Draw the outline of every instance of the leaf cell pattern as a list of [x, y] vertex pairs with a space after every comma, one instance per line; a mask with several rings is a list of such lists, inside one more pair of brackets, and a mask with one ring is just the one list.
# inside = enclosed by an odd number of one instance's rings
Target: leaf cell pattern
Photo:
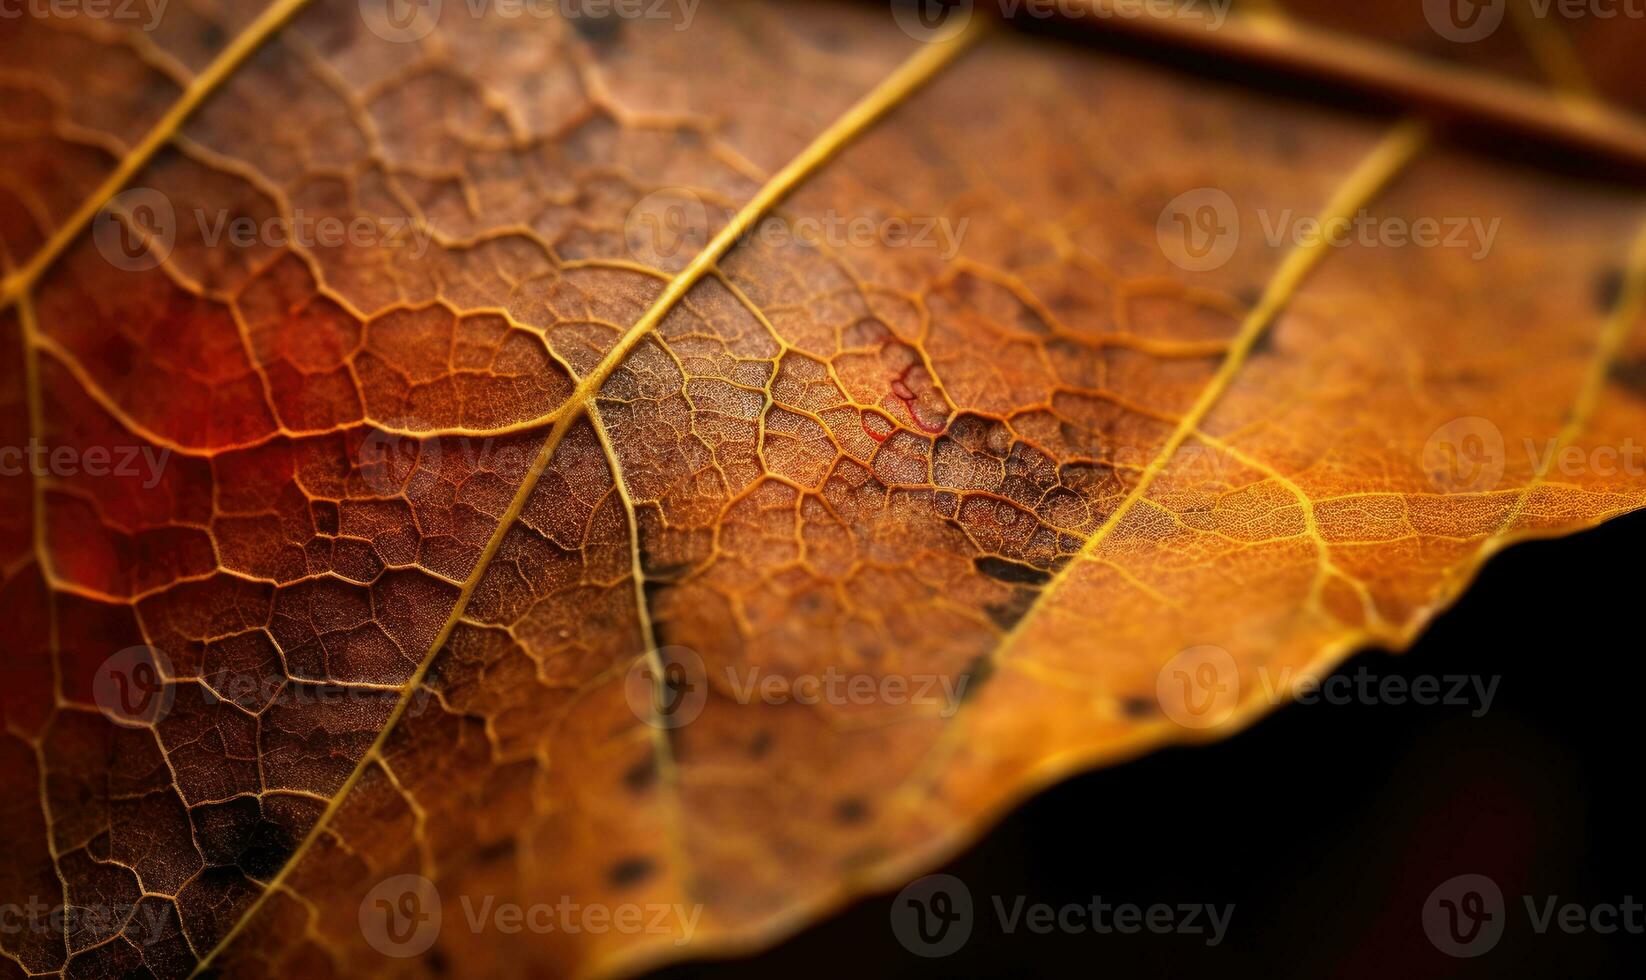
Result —
[[[0, 935], [5, 974], [312, 975], [439, 971], [501, 976], [627, 971], [680, 953], [681, 932], [502, 935], [447, 927], [424, 959], [388, 960], [361, 935], [361, 900], [385, 877], [420, 873], [449, 899], [652, 903], [700, 909], [693, 948], [739, 948], [937, 861], [1024, 794], [1070, 771], [1193, 734], [1162, 714], [1156, 680], [1180, 650], [1211, 644], [1231, 655], [1241, 696], [1221, 734], [1270, 708], [1257, 675], [1314, 676], [1360, 645], [1403, 646], [1501, 546], [1592, 525], [1642, 504], [1641, 473], [1554, 468], [1567, 451], [1594, 460], [1641, 432], [1646, 203], [1637, 189], [1494, 160], [1415, 120], [1347, 112], [980, 22], [954, 40], [923, 46], [872, 5], [713, 3], [690, 23], [565, 18], [522, 24], [454, 9], [412, 42], [378, 36], [350, 3], [184, 11], [155, 33], [43, 21], [0, 26], [11, 105], [0, 139], [2, 258], [0, 446], [129, 451], [136, 473], [33, 471], [0, 477], [0, 601], [10, 618], [0, 680], [1, 901], [69, 906], [73, 927]], [[1444, 214], [1497, 220], [1489, 251], [1300, 244], [1261, 233], [1278, 216], [1413, 221]], [[753, 673], [787, 686], [831, 668], [866, 676], [963, 680], [963, 703], [751, 701], [730, 680]], [[1198, 272], [1168, 262], [1157, 240], [1162, 204], [1191, 188], [1218, 188], [1238, 203], [1241, 228], [1226, 263]], [[1487, 416], [1508, 449], [1491, 487], [1438, 487], [1424, 451], [1442, 425]], [[99, 708], [98, 669], [130, 647], [162, 652], [166, 712], [150, 724], [118, 724]], [[671, 729], [633, 707], [632, 677], [693, 659], [706, 686], [700, 717]], [[939, 230], [934, 246], [812, 239], [804, 230], [855, 221]], [[683, 248], [634, 224], [655, 194], [702, 209]], [[324, 218], [371, 231], [371, 241], [237, 240], [230, 227], [298, 229]], [[98, 223], [140, 247], [122, 269], [99, 246]], [[163, 199], [176, 220], [162, 243], [140, 205]]]

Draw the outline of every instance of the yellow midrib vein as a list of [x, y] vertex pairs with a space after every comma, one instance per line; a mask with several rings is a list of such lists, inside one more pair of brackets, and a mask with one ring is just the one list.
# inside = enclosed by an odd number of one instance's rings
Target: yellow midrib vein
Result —
[[473, 593], [567, 432], [587, 411], [598, 390], [634, 349], [717, 263], [769, 211], [839, 151], [949, 64], [981, 35], [988, 23], [979, 17], [967, 31], [947, 41], [923, 46], [849, 109], [771, 179], [730, 220], [693, 260], [677, 275], [588, 375], [582, 378], [560, 412], [515, 495], [463, 585], [449, 618], [403, 689], [402, 694], [379, 733], [299, 845], [267, 886], [190, 974], [197, 977], [230, 944], [278, 889], [319, 837], [394, 730], [420, 684], [460, 620]]
[[[1258, 304], [1246, 315], [1222, 363], [1141, 474], [1135, 486], [1036, 596], [1031, 605], [988, 655], [989, 662], [996, 666], [1005, 661], [1053, 596], [1095, 553], [1147, 491], [1233, 382], [1262, 336], [1333, 246], [1324, 235], [1290, 251], [1268, 282]], [[1427, 125], [1409, 119], [1396, 125], [1341, 183], [1319, 216], [1323, 226], [1338, 217], [1351, 218], [1419, 153], [1429, 137]], [[963, 712], [946, 726], [928, 753], [918, 775], [907, 781], [897, 797], [905, 803], [915, 799], [933, 772], [937, 771], [962, 737], [971, 714]]]
[[[1090, 558], [1142, 497], [1233, 382], [1259, 340], [1333, 246], [1322, 236], [1290, 251], [1270, 279], [1256, 307], [1246, 316], [1223, 362], [1142, 473], [1135, 486], [1037, 596], [1035, 601], [998, 646], [997, 658], [1004, 657], [1054, 593], [1082, 563]], [[1419, 152], [1427, 139], [1428, 127], [1413, 120], [1399, 123], [1356, 168], [1333, 195], [1320, 216], [1323, 226], [1339, 218], [1349, 219], [1366, 204]]]
[[98, 214], [177, 133], [183, 124], [247, 59], [311, 0], [275, 0], [198, 75], [186, 86], [178, 99], [105, 179], [57, 229], [23, 266], [0, 283], [0, 312], [11, 307], [33, 285]]
[[1523, 487], [1495, 532], [1481, 546], [1481, 554], [1488, 555], [1509, 542], [1535, 491], [1545, 483], [1550, 468], [1561, 451], [1576, 440], [1586, 428], [1603, 394], [1614, 363], [1646, 308], [1646, 227], [1642, 227], [1632, 242], [1624, 268], [1623, 286], [1602, 327], [1595, 351], [1553, 445], [1538, 464], [1529, 482]]

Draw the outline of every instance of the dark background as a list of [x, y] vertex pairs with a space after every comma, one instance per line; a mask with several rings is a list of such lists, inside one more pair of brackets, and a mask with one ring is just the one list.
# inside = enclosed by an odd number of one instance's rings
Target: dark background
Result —
[[[1170, 749], [1126, 765], [1081, 775], [1027, 802], [943, 870], [967, 883], [976, 909], [970, 942], [946, 959], [918, 958], [899, 945], [890, 928], [891, 894], [872, 896], [753, 959], [686, 964], [655, 975], [657, 980], [817, 977], [884, 978], [1110, 975], [1122, 977], [1646, 977], [1646, 935], [1535, 933], [1520, 896], [1595, 904], [1646, 900], [1646, 824], [1640, 817], [1640, 705], [1646, 682], [1641, 642], [1646, 590], [1632, 560], [1646, 549], [1645, 511], [1571, 538], [1518, 545], [1491, 561], [1474, 587], [1403, 656], [1367, 651], [1346, 662], [1340, 673], [1501, 676], [1489, 712], [1471, 718], [1472, 706], [1291, 704], [1231, 740], [1209, 746]], [[1230, 903], [1236, 906], [1224, 943], [1209, 949], [1203, 936], [1002, 933], [990, 900], [993, 895], [1051, 903]], [[1422, 906], [1436, 885], [1463, 872], [1489, 875], [1504, 892], [1507, 924], [1500, 943], [1478, 959], [1452, 959], [1431, 946], [1422, 927]]]

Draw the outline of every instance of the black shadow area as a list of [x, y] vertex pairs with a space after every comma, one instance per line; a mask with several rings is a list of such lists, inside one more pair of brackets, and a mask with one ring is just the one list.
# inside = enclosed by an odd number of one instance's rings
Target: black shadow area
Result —
[[[1646, 551], [1646, 512], [1577, 536], [1516, 546], [1490, 563], [1476, 585], [1404, 656], [1367, 651], [1348, 662], [1337, 676], [1499, 678], [1488, 711], [1475, 694], [1457, 704], [1322, 703], [1290, 705], [1232, 740], [1204, 747], [1167, 750], [1126, 765], [1078, 776], [1030, 800], [942, 871], [963, 880], [975, 904], [970, 939], [956, 952], [939, 958], [916, 957], [893, 935], [891, 894], [868, 898], [761, 955], [737, 961], [687, 963], [653, 975], [658, 980], [812, 977], [891, 978], [1104, 975], [1116, 977], [1646, 977], [1640, 903], [1646, 899], [1646, 844], [1639, 801], [1646, 586], [1632, 559]], [[1024, 919], [1008, 931], [995, 906], [1011, 911], [1021, 895], [1024, 905], [1156, 904], [1234, 903], [1227, 935], [1214, 947], [1203, 933], [1031, 932]], [[1502, 890], [1501, 938], [1480, 956], [1456, 959], [1437, 950], [1424, 928], [1424, 909], [1438, 885], [1461, 873], [1486, 875]], [[1551, 899], [1581, 907], [1536, 928]], [[1457, 923], [1465, 932], [1474, 918], [1460, 910]]]

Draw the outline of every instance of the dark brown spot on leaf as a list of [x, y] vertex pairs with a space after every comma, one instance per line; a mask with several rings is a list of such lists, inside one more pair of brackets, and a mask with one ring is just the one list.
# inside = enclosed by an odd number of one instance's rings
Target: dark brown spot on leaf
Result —
[[571, 5], [568, 19], [580, 37], [593, 44], [603, 46], [613, 43], [619, 36], [623, 26], [622, 19], [602, 3], [589, 3], [585, 1]]
[[637, 794], [645, 791], [655, 782], [656, 776], [655, 758], [648, 756], [629, 768], [625, 773], [623, 779], [624, 785], [629, 791]]
[[608, 880], [615, 887], [629, 886], [648, 878], [655, 870], [655, 866], [649, 858], [637, 857], [623, 860], [613, 865], [608, 874]]
[[1615, 309], [1621, 298], [1625, 280], [1624, 269], [1615, 266], [1603, 270], [1596, 280], [1594, 290], [1594, 302], [1597, 309], [1604, 313], [1609, 313]]
[[837, 802], [835, 809], [836, 820], [843, 824], [854, 824], [862, 822], [868, 815], [868, 807], [862, 799], [856, 798], [847, 798]]
[[1120, 706], [1123, 713], [1129, 718], [1140, 719], [1149, 717], [1157, 713], [1157, 704], [1155, 700], [1142, 697], [1133, 696], [1122, 699]]
[[982, 573], [990, 577], [1010, 584], [1033, 585], [1042, 585], [1052, 577], [1049, 572], [1024, 564], [993, 556], [983, 556], [974, 559], [974, 566]]
[[1646, 399], [1646, 358], [1636, 358], [1614, 362], [1610, 372], [1611, 379], [1637, 397]]
[[959, 691], [959, 698], [962, 703], [972, 698], [991, 678], [995, 668], [994, 660], [990, 655], [984, 654], [973, 659], [961, 675], [967, 681]]

